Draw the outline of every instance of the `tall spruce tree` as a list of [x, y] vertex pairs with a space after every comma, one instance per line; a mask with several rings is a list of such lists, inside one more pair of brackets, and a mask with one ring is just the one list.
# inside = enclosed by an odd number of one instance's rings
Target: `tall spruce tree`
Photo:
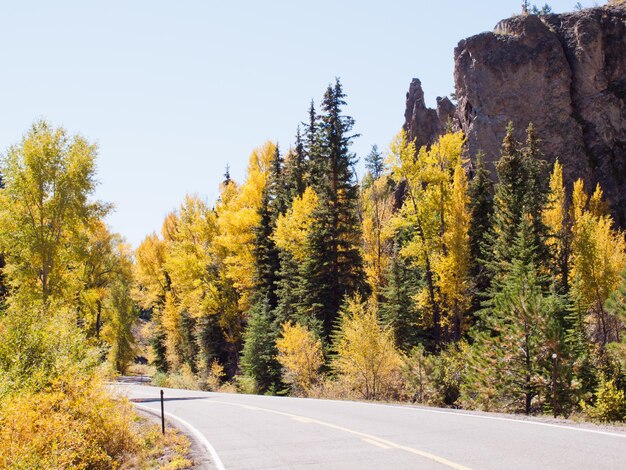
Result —
[[549, 402], [551, 378], [550, 359], [552, 350], [548, 340], [551, 320], [561, 308], [559, 297], [544, 290], [542, 280], [535, 262], [537, 249], [533, 242], [532, 223], [528, 217], [524, 217], [518, 226], [519, 230], [509, 251], [511, 257], [499, 278], [495, 279], [486, 309], [481, 312], [481, 327], [474, 330], [474, 344], [463, 392], [463, 400], [472, 405], [488, 409], [494, 408], [529, 413], [539, 410]]
[[255, 262], [255, 287], [249, 316], [248, 327], [245, 332], [242, 362], [243, 370], [254, 379], [259, 392], [264, 393], [277, 387], [280, 382], [280, 366], [276, 359], [275, 342], [278, 338], [278, 327], [275, 320], [275, 311], [278, 304], [277, 290], [280, 284], [280, 254], [272, 237], [278, 216], [284, 213], [289, 203], [283, 179], [283, 160], [277, 145], [271, 163], [267, 183], [263, 191], [262, 203], [259, 209], [260, 220], [255, 230], [255, 238], [253, 250]]
[[503, 143], [501, 155], [496, 167], [498, 181], [495, 188], [493, 221], [490, 236], [490, 243], [492, 248], [490, 264], [492, 275], [499, 275], [506, 269], [506, 265], [512, 258], [512, 250], [522, 222], [526, 217], [530, 217], [531, 229], [536, 257], [535, 261], [538, 266], [547, 259], [546, 237], [547, 231], [542, 215], [547, 199], [548, 174], [546, 170], [546, 163], [537, 147], [537, 141], [532, 124], [528, 126], [526, 146], [524, 146], [514, 138], [514, 127], [509, 123]]
[[414, 347], [426, 340], [423, 329], [418, 327], [417, 320], [419, 316], [413, 298], [422, 286], [422, 281], [416, 269], [410, 267], [400, 254], [401, 241], [402, 237], [398, 235], [394, 244], [394, 250], [389, 269], [386, 275], [388, 282], [382, 291], [382, 301], [380, 305], [380, 315], [383, 323], [393, 328], [396, 345], [399, 349], [407, 353]]
[[489, 285], [488, 273], [485, 261], [489, 258], [490, 247], [486, 236], [490, 231], [493, 209], [494, 185], [489, 171], [484, 165], [484, 154], [479, 152], [476, 158], [476, 164], [474, 174], [469, 186], [469, 196], [472, 216], [470, 223], [469, 235], [470, 241], [470, 254], [472, 262], [471, 272], [475, 283], [475, 288], [478, 295], [474, 297], [474, 309], [478, 306], [478, 302], [482, 299], [480, 295], [485, 293]]
[[355, 135], [351, 134], [354, 123], [352, 118], [343, 114], [342, 109], [346, 104], [341, 84], [338, 79], [334, 86], [328, 86], [322, 102], [322, 115], [315, 121], [312, 116], [309, 130], [308, 149], [311, 166], [311, 181], [320, 201], [315, 213], [314, 222], [309, 238], [311, 253], [304, 266], [305, 283], [299, 308], [303, 316], [313, 316], [321, 322], [323, 337], [329, 340], [341, 306], [346, 296], [366, 289], [362, 258], [359, 249], [361, 229], [358, 214], [358, 189], [354, 179], [353, 166], [356, 158], [349, 148]]

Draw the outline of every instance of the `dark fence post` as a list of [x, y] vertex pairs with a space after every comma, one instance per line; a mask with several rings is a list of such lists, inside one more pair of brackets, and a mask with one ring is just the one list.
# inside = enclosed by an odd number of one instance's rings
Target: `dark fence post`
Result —
[[162, 389], [160, 390], [161, 408], [161, 417], [162, 433], [165, 434], [165, 428], [164, 409], [164, 393]]

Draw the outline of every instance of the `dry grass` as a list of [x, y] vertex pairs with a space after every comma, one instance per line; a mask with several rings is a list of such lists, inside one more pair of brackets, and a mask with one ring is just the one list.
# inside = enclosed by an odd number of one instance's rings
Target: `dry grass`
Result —
[[177, 430], [171, 427], [166, 427], [166, 434], [162, 435], [160, 426], [138, 416], [133, 424], [135, 432], [139, 439], [139, 445], [137, 450], [134, 454], [127, 457], [119, 470], [151, 470], [155, 469], [166, 470], [177, 470], [193, 468], [194, 462], [186, 457], [189, 450], [189, 440]]

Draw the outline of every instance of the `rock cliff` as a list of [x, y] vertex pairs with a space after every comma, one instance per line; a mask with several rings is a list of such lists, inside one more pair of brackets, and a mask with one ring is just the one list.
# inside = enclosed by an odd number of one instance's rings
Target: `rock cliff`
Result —
[[423, 103], [423, 92], [419, 81], [414, 80], [407, 96], [406, 131], [420, 145], [431, 142], [445, 127], [441, 120], [452, 116], [454, 126], [463, 130], [467, 137], [467, 151], [471, 158], [480, 150], [485, 153], [487, 163], [497, 159], [507, 123], [512, 121], [521, 140], [530, 121], [535, 125], [546, 159], [552, 162], [557, 158], [563, 163], [566, 179], [570, 182], [581, 176], [589, 186], [599, 181], [603, 188], [619, 224], [626, 227], [626, 6], [612, 5], [564, 14], [553, 14], [541, 17], [531, 15], [514, 17], [500, 22], [492, 32], [483, 33], [460, 41], [455, 51], [455, 84], [458, 103], [455, 109], [448, 101], [436, 111], [427, 109]]

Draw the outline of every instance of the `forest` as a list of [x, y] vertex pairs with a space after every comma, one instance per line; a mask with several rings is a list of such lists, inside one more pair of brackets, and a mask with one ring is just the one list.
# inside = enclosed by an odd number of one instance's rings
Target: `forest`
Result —
[[366, 173], [358, 182], [352, 145], [354, 120], [342, 112], [347, 102], [339, 80], [327, 89], [317, 111], [312, 102], [306, 122], [297, 131], [294, 144], [284, 153], [271, 141], [252, 151], [245, 180], [238, 184], [226, 173], [214, 207], [196, 196], [188, 196], [178, 210], [165, 217], [161, 234], [150, 234], [136, 250], [132, 297], [151, 318], [149, 333], [156, 382], [186, 387], [301, 396], [414, 401], [431, 405], [523, 413], [578, 414], [605, 420], [623, 420], [626, 412], [623, 337], [626, 257], [624, 235], [613, 222], [600, 187], [586, 187], [581, 179], [567, 186], [558, 160], [552, 166], [543, 160], [532, 124], [528, 127], [525, 142], [517, 142], [509, 125], [498, 162], [488, 168], [480, 155], [464, 155], [464, 135], [450, 131], [428, 148], [416, 149], [401, 131], [383, 154], [375, 146], [365, 160]]
[[106, 468], [139, 442], [130, 427], [131, 405], [114, 399], [104, 390], [103, 379], [138, 369], [137, 357], [145, 357], [155, 385], [229, 392], [412, 402], [437, 406], [614, 421], [626, 420], [626, 302], [626, 246], [623, 232], [614, 223], [601, 189], [578, 180], [568, 185], [560, 162], [545, 162], [532, 123], [521, 143], [510, 124], [495, 165], [464, 151], [464, 136], [451, 128], [429, 147], [416, 148], [401, 130], [383, 153], [375, 145], [365, 159], [365, 174], [359, 177], [352, 145], [354, 120], [344, 113], [346, 96], [339, 80], [328, 86], [318, 107], [312, 102], [305, 122], [297, 129], [294, 143], [285, 151], [270, 141], [251, 152], [245, 180], [236, 183], [226, 170], [217, 202], [190, 195], [163, 222], [161, 233], [150, 233], [135, 251], [107, 227], [105, 218], [113, 206], [95, 199], [97, 146], [41, 119], [2, 157], [0, 207], [1, 296], [0, 336], [0, 466], [19, 454], [23, 468], [49, 457], [51, 467]]

